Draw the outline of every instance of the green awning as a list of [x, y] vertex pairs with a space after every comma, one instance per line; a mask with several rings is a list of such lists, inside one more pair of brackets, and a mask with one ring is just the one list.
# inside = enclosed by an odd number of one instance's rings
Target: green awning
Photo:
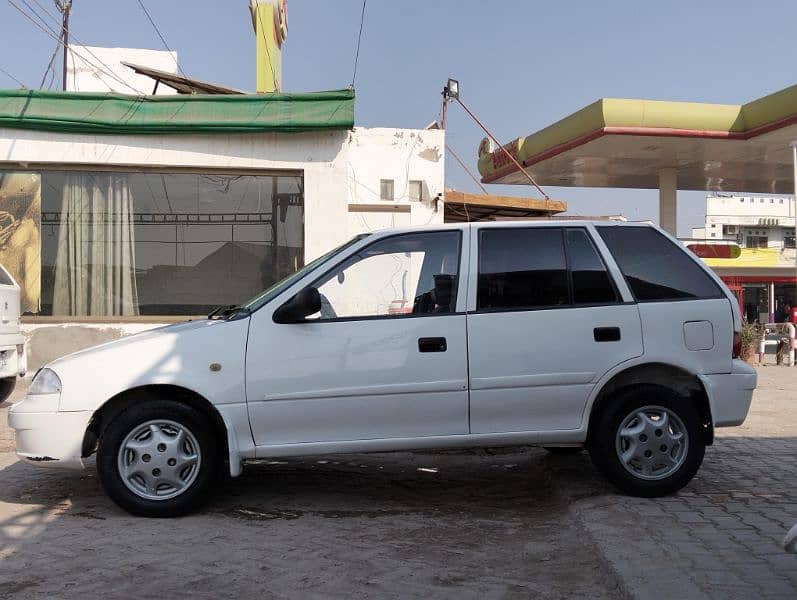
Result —
[[283, 132], [288, 133], [327, 130], [351, 129], [354, 124], [354, 89], [308, 93], [284, 94], [135, 96], [110, 93], [88, 93], [23, 90], [0, 90], [0, 127], [74, 133], [105, 134], [226, 133]]

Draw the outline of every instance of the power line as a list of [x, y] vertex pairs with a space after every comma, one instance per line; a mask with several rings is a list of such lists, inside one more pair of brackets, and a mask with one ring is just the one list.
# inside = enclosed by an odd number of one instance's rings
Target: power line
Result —
[[0, 73], [2, 73], [14, 81], [18, 84], [23, 88], [26, 88], [25, 84], [1, 67], [0, 68]]
[[[114, 73], [111, 67], [104, 62], [98, 57], [72, 32], [72, 36], [79, 45], [102, 66], [99, 66], [88, 59], [69, 45], [60, 37], [66, 33], [64, 29], [64, 24], [60, 18], [54, 15], [44, 6], [37, 0], [31, 1], [56, 23], [59, 29], [57, 40], [54, 36], [56, 32], [36, 10], [28, 4], [27, 0], [21, 0], [42, 23], [49, 29], [51, 33], [45, 32], [56, 40], [64, 49], [64, 55], [66, 60], [66, 54], [68, 50], [77, 55], [92, 67], [114, 79], [128, 88], [136, 92], [136, 94], [141, 94], [141, 91], [129, 84]], [[60, 0], [55, 0], [57, 6], [62, 10], [71, 10], [71, 0], [67, 3]], [[30, 20], [29, 16], [21, 10], [20, 12]], [[36, 25], [39, 26], [35, 21], [31, 21]], [[11, 0], [7, 0], [12, 4]], [[72, 74], [76, 77], [76, 73]], [[14, 6], [19, 10], [19, 7]]]
[[448, 151], [476, 184], [485, 194], [489, 194], [489, 193], [479, 180], [475, 176], [468, 168], [462, 160], [452, 148], [446, 142], [445, 147]]
[[[69, 50], [80, 57], [88, 64], [95, 69], [114, 79], [140, 95], [141, 92], [112, 72], [111, 68], [99, 58], [90, 50], [75, 36], [72, 37], [82, 46], [84, 50], [106, 68], [101, 67], [91, 61], [70, 46]], [[35, 16], [42, 21], [43, 25], [37, 21], [12, 0], [7, 0], [15, 9], [38, 28], [57, 42], [61, 46], [66, 46], [60, 38], [60, 34], [56, 34], [54, 30], [49, 26], [43, 17], [31, 9]], [[37, 0], [33, 0], [37, 5], [41, 7]], [[45, 12], [48, 11], [42, 7]], [[59, 28], [61, 27], [59, 22]]]
[[361, 41], [362, 34], [364, 22], [364, 16], [367, 0], [363, 0], [362, 8], [361, 13], [361, 17], [356, 49], [354, 65], [352, 81], [350, 86], [353, 90], [355, 84]]
[[[47, 76], [50, 72], [53, 66], [55, 58], [60, 47], [61, 46], [60, 41], [61, 41], [59, 38], [59, 43], [56, 43], [41, 81], [39, 88], [43, 89]], [[53, 71], [53, 80], [54, 78], [54, 69]]]
[[[167, 51], [172, 52], [164, 37], [161, 33], [159, 29], [144, 4], [142, 0], [137, 0], [139, 5], [145, 14]], [[180, 73], [184, 77], [186, 77], [175, 56], [172, 54], [175, 63]]]

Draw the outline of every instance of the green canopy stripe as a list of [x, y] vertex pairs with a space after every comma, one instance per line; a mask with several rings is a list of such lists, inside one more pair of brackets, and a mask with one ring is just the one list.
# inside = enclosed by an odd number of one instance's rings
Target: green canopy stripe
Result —
[[86, 93], [25, 90], [0, 90], [0, 127], [74, 133], [105, 134], [226, 133], [279, 132], [293, 133], [310, 131], [351, 129], [354, 125], [354, 89], [288, 94], [134, 96], [110, 93]]

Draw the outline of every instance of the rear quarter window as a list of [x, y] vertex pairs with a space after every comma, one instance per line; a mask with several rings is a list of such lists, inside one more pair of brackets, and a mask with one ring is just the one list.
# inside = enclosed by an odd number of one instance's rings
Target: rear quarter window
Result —
[[710, 276], [687, 254], [687, 250], [674, 243], [655, 229], [647, 227], [633, 227], [613, 226], [596, 228], [608, 247], [624, 276], [637, 301], [654, 301], [717, 298], [723, 297], [722, 291]]
[[0, 285], [14, 285], [13, 281], [4, 267], [0, 266]]

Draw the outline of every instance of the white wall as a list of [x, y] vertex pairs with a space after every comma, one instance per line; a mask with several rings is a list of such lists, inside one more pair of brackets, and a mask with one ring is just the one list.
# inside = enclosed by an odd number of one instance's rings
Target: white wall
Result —
[[[747, 236], [764, 236], [768, 238], [768, 247], [783, 248], [784, 234], [795, 230], [795, 201], [793, 197], [777, 196], [726, 196], [708, 195], [706, 199], [706, 219], [704, 229], [693, 229], [693, 237], [718, 240], [736, 241], [740, 238], [742, 245], [746, 244]], [[736, 225], [736, 233], [724, 234], [723, 225]]]
[[[134, 48], [110, 48], [83, 46], [70, 44], [67, 66], [67, 91], [92, 92], [115, 92], [125, 94], [151, 94], [155, 84], [154, 80], [147, 76], [138, 74], [127, 66], [123, 65], [122, 61], [175, 74], [178, 72], [177, 63], [177, 52], [171, 51]], [[176, 94], [178, 92], [164, 84], [159, 84], [156, 95]]]
[[[421, 130], [382, 128], [366, 129], [357, 127], [349, 137], [344, 157], [347, 169], [348, 204], [368, 205], [358, 212], [356, 221], [349, 231], [350, 235], [381, 228], [386, 225], [384, 214], [376, 211], [392, 204], [411, 209], [409, 222], [396, 214], [390, 224], [395, 226], [407, 224], [416, 225], [443, 223], [443, 202], [435, 203], [435, 198], [444, 191], [444, 164], [445, 132], [441, 130]], [[394, 202], [387, 202], [380, 199], [380, 183], [382, 179], [394, 180]], [[410, 200], [410, 181], [422, 181], [422, 198], [420, 202]]]

